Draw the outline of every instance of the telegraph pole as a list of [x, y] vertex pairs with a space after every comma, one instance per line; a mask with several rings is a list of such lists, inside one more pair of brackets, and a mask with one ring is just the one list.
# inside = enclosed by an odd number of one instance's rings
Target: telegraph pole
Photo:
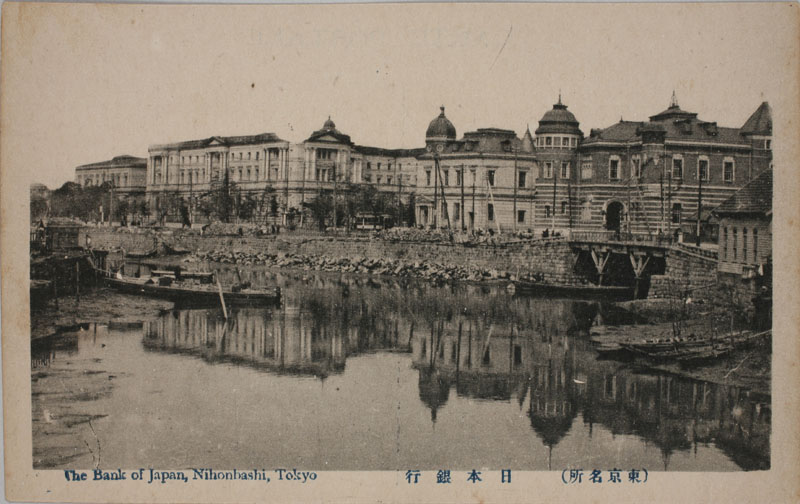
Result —
[[460, 178], [461, 185], [460, 183], [461, 199], [461, 213], [460, 217], [461, 221], [461, 227], [462, 233], [466, 231], [465, 213], [466, 215], [465, 206], [464, 181], [465, 175], [465, 169], [463, 163], [461, 166]]
[[554, 180], [553, 187], [553, 197], [552, 218], [552, 222], [551, 227], [552, 225], [551, 233], [555, 233], [555, 226], [556, 204], [556, 200], [557, 178], [557, 171], [555, 167], [553, 167], [552, 175]]
[[337, 228], [337, 178], [338, 178], [336, 162], [334, 160], [333, 167], [333, 177], [334, 181], [333, 200], [333, 221], [334, 233]]
[[434, 183], [435, 181], [434, 190], [434, 204], [433, 213], [434, 225], [434, 229], [438, 230], [438, 215], [439, 211], [438, 204], [438, 195], [439, 173], [439, 162], [438, 155], [434, 153]]
[[513, 183], [513, 212], [512, 219], [514, 232], [518, 231], [517, 230], [517, 197], [518, 175], [518, 162], [517, 149], [518, 148], [514, 147], [514, 175], [512, 185]]
[[[698, 201], [696, 229], [696, 246], [700, 248], [700, 244], [701, 238], [700, 236], [701, 232], [701, 223], [702, 201], [702, 187], [703, 173], [698, 166]], [[708, 170], [708, 165], [705, 169]]]

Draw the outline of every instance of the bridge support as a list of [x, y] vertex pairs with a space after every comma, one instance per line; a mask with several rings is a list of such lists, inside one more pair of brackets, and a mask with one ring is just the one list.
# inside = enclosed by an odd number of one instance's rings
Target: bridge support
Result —
[[593, 262], [598, 273], [598, 286], [602, 285], [602, 283], [605, 267], [610, 256], [612, 252], [608, 251], [604, 252], [597, 253], [593, 246], [590, 251]]
[[633, 298], [636, 299], [638, 298], [641, 277], [649, 261], [650, 255], [635, 254], [632, 250], [629, 255], [635, 276], [635, 284]]

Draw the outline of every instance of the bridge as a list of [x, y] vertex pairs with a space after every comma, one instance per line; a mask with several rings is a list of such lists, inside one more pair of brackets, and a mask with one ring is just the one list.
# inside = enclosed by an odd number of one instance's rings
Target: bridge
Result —
[[665, 259], [667, 255], [667, 251], [673, 244], [674, 239], [670, 236], [639, 233], [630, 233], [614, 231], [569, 231], [567, 239], [576, 255], [576, 266], [581, 257], [580, 251], [588, 252], [598, 276], [597, 286], [603, 285], [604, 276], [609, 273], [609, 260], [614, 254], [627, 256], [632, 267], [634, 278], [634, 299], [638, 297], [642, 278], [648, 265], [655, 258]]

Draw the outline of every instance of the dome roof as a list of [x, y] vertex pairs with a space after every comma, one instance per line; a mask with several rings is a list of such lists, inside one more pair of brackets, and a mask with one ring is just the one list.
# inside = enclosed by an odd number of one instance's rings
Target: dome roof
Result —
[[329, 130], [335, 129], [336, 126], [334, 122], [332, 121], [330, 116], [328, 116], [328, 118], [325, 122], [323, 126], [323, 129], [331, 129]]
[[440, 107], [441, 112], [437, 118], [430, 122], [426, 132], [426, 140], [438, 140], [443, 139], [452, 140], [456, 140], [456, 129], [452, 122], [446, 118], [444, 110], [445, 110], [444, 106]]
[[579, 127], [579, 123], [573, 114], [567, 110], [567, 106], [561, 103], [559, 96], [559, 102], [553, 105], [552, 109], [546, 112], [539, 122], [539, 126], [535, 132], [536, 135], [547, 133], [561, 133], [582, 135]]

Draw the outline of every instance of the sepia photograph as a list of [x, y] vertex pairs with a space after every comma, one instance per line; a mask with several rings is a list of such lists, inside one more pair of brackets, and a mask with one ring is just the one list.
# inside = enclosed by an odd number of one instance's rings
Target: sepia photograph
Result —
[[[741, 503], [772, 492], [776, 502], [791, 498], [797, 486], [772, 487], [797, 468], [796, 258], [789, 247], [797, 220], [798, 22], [797, 4], [422, 4], [240, 5], [50, 4], [4, 2], [2, 16], [2, 256], [3, 376], [7, 499], [44, 501], [250, 501], [265, 487], [275, 501], [526, 501], [539, 481], [556, 501], [571, 491], [598, 500], [611, 491], [635, 502], [649, 490], [696, 503], [711, 498], [677, 482], [705, 480]], [[362, 478], [351, 494], [340, 487], [349, 478]]]

